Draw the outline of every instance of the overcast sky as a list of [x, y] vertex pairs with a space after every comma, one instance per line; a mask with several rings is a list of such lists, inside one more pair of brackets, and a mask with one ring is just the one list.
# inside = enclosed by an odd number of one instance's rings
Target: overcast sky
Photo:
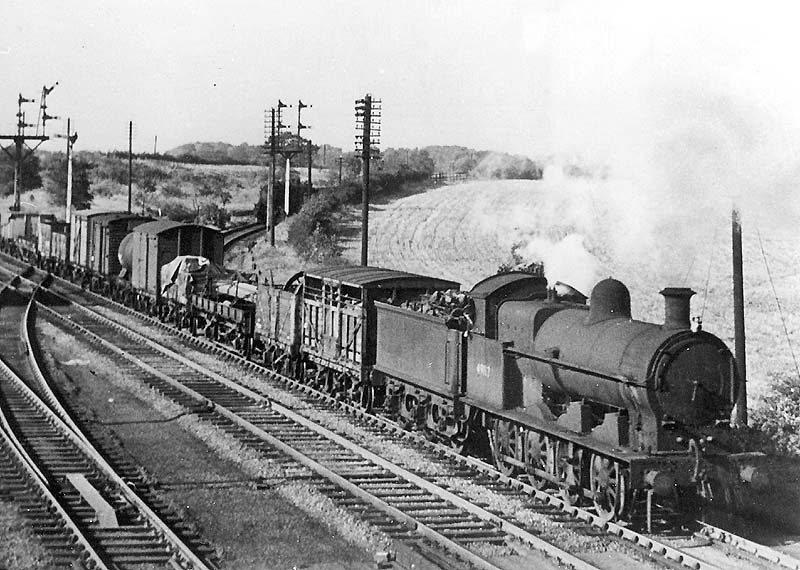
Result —
[[[79, 149], [126, 149], [128, 120], [135, 121], [135, 150], [152, 150], [156, 134], [160, 151], [192, 141], [263, 142], [263, 114], [280, 98], [295, 105], [298, 98], [314, 106], [302, 116], [313, 140], [353, 149], [354, 100], [369, 92], [383, 101], [383, 148], [451, 144], [537, 156], [572, 153], [599, 162], [637, 151], [654, 152], [665, 139], [659, 135], [683, 124], [694, 130], [710, 124], [716, 140], [750, 143], [778, 130], [781, 145], [793, 145], [800, 120], [800, 34], [794, 4], [771, 2], [473, 1], [467, 0], [373, 1], [168, 1], [94, 0], [56, 1], [2, 0], [0, 14], [0, 134], [13, 133], [17, 94], [38, 98], [43, 84], [60, 83], [49, 99], [51, 113], [71, 118], [79, 133]], [[287, 123], [296, 125], [296, 109], [291, 109]], [[48, 142], [44, 148], [57, 149], [61, 143]], [[49, 135], [64, 127], [57, 121]]]

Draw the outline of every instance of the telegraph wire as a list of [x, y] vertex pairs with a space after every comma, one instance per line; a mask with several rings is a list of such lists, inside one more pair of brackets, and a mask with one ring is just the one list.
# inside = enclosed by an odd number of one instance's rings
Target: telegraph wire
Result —
[[800, 378], [800, 368], [793, 348], [786, 321], [778, 295], [775, 286], [772, 276], [759, 228], [757, 226], [756, 229], [757, 235], [768, 278], [776, 303], [783, 328], [792, 358], [797, 376]]

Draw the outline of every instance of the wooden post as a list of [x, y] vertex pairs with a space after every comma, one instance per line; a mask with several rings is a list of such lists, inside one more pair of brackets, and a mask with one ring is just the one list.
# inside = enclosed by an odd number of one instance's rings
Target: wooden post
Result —
[[310, 196], [312, 189], [312, 163], [313, 159], [312, 152], [312, 144], [309, 138], [307, 142], [308, 158], [308, 195]]
[[284, 208], [285, 214], [288, 218], [290, 206], [290, 160], [288, 156], [286, 159], [284, 182]]
[[70, 118], [68, 118], [67, 123], [67, 171], [66, 194], [65, 219], [66, 223], [70, 221], [70, 217], [72, 204], [73, 169], [72, 164], [72, 142], [70, 138], [71, 132]]
[[275, 109], [271, 108], [271, 130], [270, 149], [271, 159], [271, 174], [268, 185], [267, 206], [267, 225], [269, 232], [269, 236], [270, 246], [275, 247], [274, 217], [273, 214], [274, 205], [275, 165], [276, 144], [275, 135], [276, 137], [275, 126]]
[[128, 207], [127, 209], [128, 213], [132, 213], [132, 120], [129, 123], [129, 146], [128, 169]]
[[742, 231], [739, 211], [734, 204], [732, 211], [732, 249], [733, 271], [734, 312], [735, 346], [735, 358], [740, 378], [740, 384], [734, 411], [733, 424], [737, 427], [746, 427], [748, 422], [746, 375], [745, 329], [744, 310], [743, 263], [742, 246]]
[[370, 145], [371, 97], [368, 93], [364, 100], [363, 152], [362, 150], [363, 169], [362, 210], [361, 245], [361, 266], [368, 266], [368, 222], [370, 187], [370, 166], [371, 150]]

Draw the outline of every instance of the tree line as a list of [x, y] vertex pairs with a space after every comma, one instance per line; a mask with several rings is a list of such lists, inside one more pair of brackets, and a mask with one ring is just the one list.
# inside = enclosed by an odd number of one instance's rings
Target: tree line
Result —
[[[46, 190], [53, 204], [62, 206], [66, 204], [67, 169], [67, 158], [64, 152], [41, 152], [37, 154], [30, 155], [21, 163], [19, 185], [20, 193], [42, 188]], [[86, 209], [90, 207], [93, 197], [91, 190], [91, 172], [95, 166], [89, 161], [78, 157], [73, 157], [73, 175], [72, 194], [73, 206], [77, 209]], [[0, 196], [8, 196], [14, 192], [14, 161], [5, 153], [1, 153], [0, 158]]]

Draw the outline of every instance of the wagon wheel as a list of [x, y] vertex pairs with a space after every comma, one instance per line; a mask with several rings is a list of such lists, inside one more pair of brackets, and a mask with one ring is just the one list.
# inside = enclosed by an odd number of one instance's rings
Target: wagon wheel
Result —
[[517, 427], [504, 420], [495, 420], [493, 427], [490, 433], [490, 439], [494, 462], [498, 470], [505, 476], [511, 476], [515, 475], [517, 471], [517, 467], [508, 461], [508, 456], [515, 456], [515, 451], [519, 441], [519, 433]]
[[295, 379], [299, 382], [305, 384], [307, 383], [307, 364], [305, 360], [301, 357], [296, 361], [295, 372]]
[[351, 395], [352, 403], [354, 403], [363, 409], [368, 411], [371, 410], [374, 398], [373, 386], [366, 382], [361, 381], [354, 384], [352, 391], [354, 393]]
[[558, 442], [556, 445], [555, 458], [555, 473], [559, 482], [561, 498], [566, 502], [571, 505], [577, 504], [582, 496], [581, 475], [581, 467], [583, 455], [583, 450], [576, 449], [574, 445], [568, 442]]
[[404, 390], [399, 394], [400, 402], [396, 421], [404, 430], [413, 431], [416, 427], [417, 423], [415, 419], [418, 413], [419, 403], [418, 398], [413, 394], [408, 393]]
[[463, 416], [456, 420], [458, 431], [450, 437], [450, 447], [459, 454], [463, 454], [467, 442], [471, 433], [469, 421], [466, 417]]
[[537, 489], [542, 489], [547, 485], [548, 481], [541, 472], [552, 474], [553, 472], [554, 455], [550, 440], [545, 434], [532, 431], [527, 431], [525, 439], [525, 454], [526, 476], [530, 484]]
[[603, 456], [595, 454], [592, 458], [590, 470], [590, 483], [594, 505], [597, 513], [602, 519], [607, 521], [623, 515], [626, 504], [626, 495], [628, 491], [628, 476], [627, 469], [621, 466], [618, 462]]
[[286, 355], [281, 364], [279, 372], [281, 374], [288, 377], [293, 378], [294, 364], [292, 358], [288, 355]]

